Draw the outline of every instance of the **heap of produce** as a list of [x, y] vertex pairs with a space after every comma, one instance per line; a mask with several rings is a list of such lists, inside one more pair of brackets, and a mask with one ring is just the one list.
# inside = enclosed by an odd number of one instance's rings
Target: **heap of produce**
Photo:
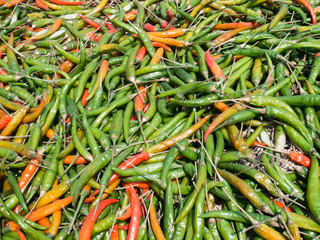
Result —
[[7, 240], [74, 240], [104, 239], [119, 240], [246, 240], [279, 240], [320, 239], [320, 187], [319, 178], [320, 142], [320, 22], [320, 4], [315, 0], [166, 0], [124, 1], [108, 0], [91, 1], [51, 0], [0, 0], [0, 239]]

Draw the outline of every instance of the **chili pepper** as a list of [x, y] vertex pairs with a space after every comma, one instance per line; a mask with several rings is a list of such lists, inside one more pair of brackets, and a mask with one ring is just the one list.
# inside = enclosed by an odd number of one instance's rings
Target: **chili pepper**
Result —
[[115, 199], [108, 199], [103, 201], [98, 205], [96, 215], [94, 215], [95, 211], [93, 210], [91, 210], [84, 223], [80, 231], [79, 239], [87, 239], [91, 237], [93, 227], [99, 215], [105, 207], [109, 205], [110, 204], [117, 202], [117, 200]]
[[311, 23], [315, 25], [317, 22], [315, 11], [313, 7], [312, 6], [309, 1], [298, 0], [294, 0], [297, 2], [302, 5], [307, 9], [311, 16], [312, 21], [313, 22]]
[[141, 212], [140, 211], [140, 205], [137, 194], [133, 187], [130, 185], [129, 189], [131, 205], [132, 207], [132, 218], [131, 216], [129, 227], [127, 239], [136, 239], [138, 235], [139, 229]]
[[98, 156], [95, 160], [90, 163], [86, 169], [86, 172], [84, 172], [80, 175], [79, 179], [76, 184], [75, 190], [72, 195], [73, 197], [72, 203], [74, 206], [77, 201], [78, 197], [78, 196], [82, 188], [88, 181], [90, 179], [98, 172], [104, 167], [111, 161], [111, 150], [106, 150], [106, 151]]

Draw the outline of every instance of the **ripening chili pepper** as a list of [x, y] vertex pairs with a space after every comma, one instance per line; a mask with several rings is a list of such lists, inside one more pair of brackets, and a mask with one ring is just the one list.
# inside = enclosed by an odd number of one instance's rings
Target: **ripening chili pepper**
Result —
[[130, 218], [132, 213], [132, 208], [130, 205], [126, 210], [125, 214], [122, 215], [117, 217], [118, 220], [126, 220]]
[[205, 56], [207, 64], [213, 74], [216, 81], [220, 81], [225, 79], [225, 76], [222, 70], [219, 65], [218, 65], [214, 59], [210, 54], [210, 50], [206, 51]]
[[255, 22], [239, 22], [237, 23], [224, 23], [218, 24], [212, 29], [217, 30], [229, 30], [241, 28], [246, 27], [250, 27], [255, 28], [259, 26], [259, 24]]
[[234, 105], [225, 111], [220, 114], [209, 126], [206, 131], [204, 137], [205, 142], [209, 134], [220, 124], [225, 120], [234, 114], [238, 112], [246, 109], [247, 108], [239, 104], [234, 104]]

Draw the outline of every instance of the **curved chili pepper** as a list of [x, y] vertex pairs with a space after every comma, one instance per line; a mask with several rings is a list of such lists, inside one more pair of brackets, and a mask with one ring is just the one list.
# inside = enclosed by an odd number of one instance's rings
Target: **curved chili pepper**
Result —
[[97, 208], [96, 213], [94, 208], [93, 208], [87, 216], [84, 222], [80, 231], [79, 238], [79, 240], [86, 240], [91, 238], [92, 230], [95, 223], [100, 214], [104, 209], [106, 207], [111, 204], [118, 202], [118, 200], [114, 199], [108, 199], [101, 201]]

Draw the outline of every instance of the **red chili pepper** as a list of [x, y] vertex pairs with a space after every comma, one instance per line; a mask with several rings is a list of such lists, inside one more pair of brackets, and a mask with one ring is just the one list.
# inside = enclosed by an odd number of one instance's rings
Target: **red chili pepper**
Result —
[[[143, 112], [145, 113], [149, 108], [150, 104], [149, 103], [144, 107]], [[130, 121], [137, 120], [137, 116], [136, 115], [134, 116], [130, 119]]]
[[[87, 240], [91, 238], [93, 227], [96, 221], [100, 214], [107, 206], [116, 202], [118, 202], [118, 200], [114, 199], [107, 199], [102, 201], [101, 201], [97, 208], [93, 208], [87, 216], [84, 222], [80, 231], [79, 238], [79, 240]], [[96, 214], [95, 212], [96, 210]]]
[[108, 33], [113, 33], [117, 31], [117, 29], [115, 28], [110, 30], [109, 29]]
[[293, 0], [298, 3], [299, 3], [307, 9], [311, 16], [312, 22], [313, 25], [317, 24], [317, 19], [315, 11], [311, 3], [307, 0]]
[[311, 159], [306, 156], [298, 152], [292, 151], [290, 154], [289, 158], [293, 161], [309, 169], [310, 169], [311, 165]]
[[124, 214], [121, 216], [117, 217], [118, 220], [126, 220], [130, 218], [132, 214], [132, 210], [131, 206], [129, 206], [126, 211], [125, 214]]
[[82, 20], [83, 20], [90, 25], [99, 30], [102, 31], [100, 24], [97, 23], [85, 17], [86, 16], [79, 15]]
[[209, 49], [207, 52], [206, 50], [205, 56], [207, 64], [214, 76], [216, 81], [224, 80], [225, 78], [225, 76], [222, 70], [211, 55]]
[[126, 230], [126, 232], [129, 228], [129, 224], [124, 224], [126, 225], [120, 226], [117, 228], [121, 230]]
[[157, 27], [152, 25], [153, 24], [148, 23], [144, 25], [144, 29], [149, 32], [153, 32], [157, 31]]
[[[0, 75], [8, 75], [8, 74], [4, 69], [0, 68]], [[3, 86], [3, 84], [1, 85]], [[3, 88], [4, 87], [2, 87], [2, 88]]]
[[146, 91], [144, 86], [142, 83], [139, 88], [139, 93], [136, 98], [134, 108], [135, 106], [135, 112], [139, 120], [139, 117], [141, 117], [143, 111], [144, 105], [144, 99], [146, 95]]
[[[143, 161], [145, 161], [149, 159], [149, 153], [147, 152], [143, 152], [141, 153], [136, 155], [130, 158], [122, 163], [117, 167], [120, 169], [127, 169], [132, 168], [133, 164], [135, 166], [139, 164]], [[108, 184], [109, 185], [111, 184], [120, 177], [117, 173], [114, 173], [111, 177]]]
[[4, 85], [1, 81], [0, 83], [0, 87], [3, 88], [4, 88]]
[[172, 11], [171, 10], [167, 10], [166, 12], [168, 20], [169, 19], [173, 19], [174, 17], [174, 15]]
[[146, 182], [132, 182], [128, 183], [128, 184], [138, 188], [145, 189], [150, 189], [150, 185]]
[[[163, 20], [160, 24], [161, 28], [166, 29], [168, 27], [169, 23], [165, 20]], [[171, 27], [171, 26], [170, 25], [170, 27]]]
[[19, 240], [27, 240], [26, 236], [24, 234], [20, 229], [21, 228], [17, 228], [16, 230], [19, 237]]
[[35, 31], [33, 32], [40, 32], [46, 29], [44, 28], [38, 28], [33, 30]]
[[320, 56], [320, 52], [319, 52], [315, 55], [314, 59], [315, 58], [319, 56]]
[[134, 188], [130, 185], [130, 189], [129, 187], [130, 193], [130, 198], [132, 210], [132, 215], [130, 221], [128, 232], [128, 236], [127, 236], [126, 240], [135, 240], [137, 237], [139, 232], [140, 222], [141, 212], [140, 208], [140, 204], [137, 193], [136, 192]]
[[172, 26], [166, 29], [168, 30], [172, 30], [177, 29], [171, 25]]
[[[285, 207], [282, 203], [278, 201], [274, 201], [275, 204], [281, 208], [284, 209]], [[289, 212], [293, 212], [293, 210], [289, 207], [287, 207], [287, 211]]]
[[237, 23], [229, 23], [217, 24], [214, 28], [214, 30], [230, 30], [239, 28], [248, 27], [255, 28], [259, 26], [259, 24], [255, 22], [241, 22]]
[[[110, 19], [106, 18], [106, 21], [108, 21], [104, 23], [104, 27], [105, 25], [109, 30], [114, 29], [114, 27], [108, 20]], [[107, 15], [109, 17], [112, 15]]]
[[172, 50], [170, 47], [163, 43], [156, 42], [152, 42], [152, 44], [154, 47], [158, 47], [163, 48], [168, 51], [171, 52]]

